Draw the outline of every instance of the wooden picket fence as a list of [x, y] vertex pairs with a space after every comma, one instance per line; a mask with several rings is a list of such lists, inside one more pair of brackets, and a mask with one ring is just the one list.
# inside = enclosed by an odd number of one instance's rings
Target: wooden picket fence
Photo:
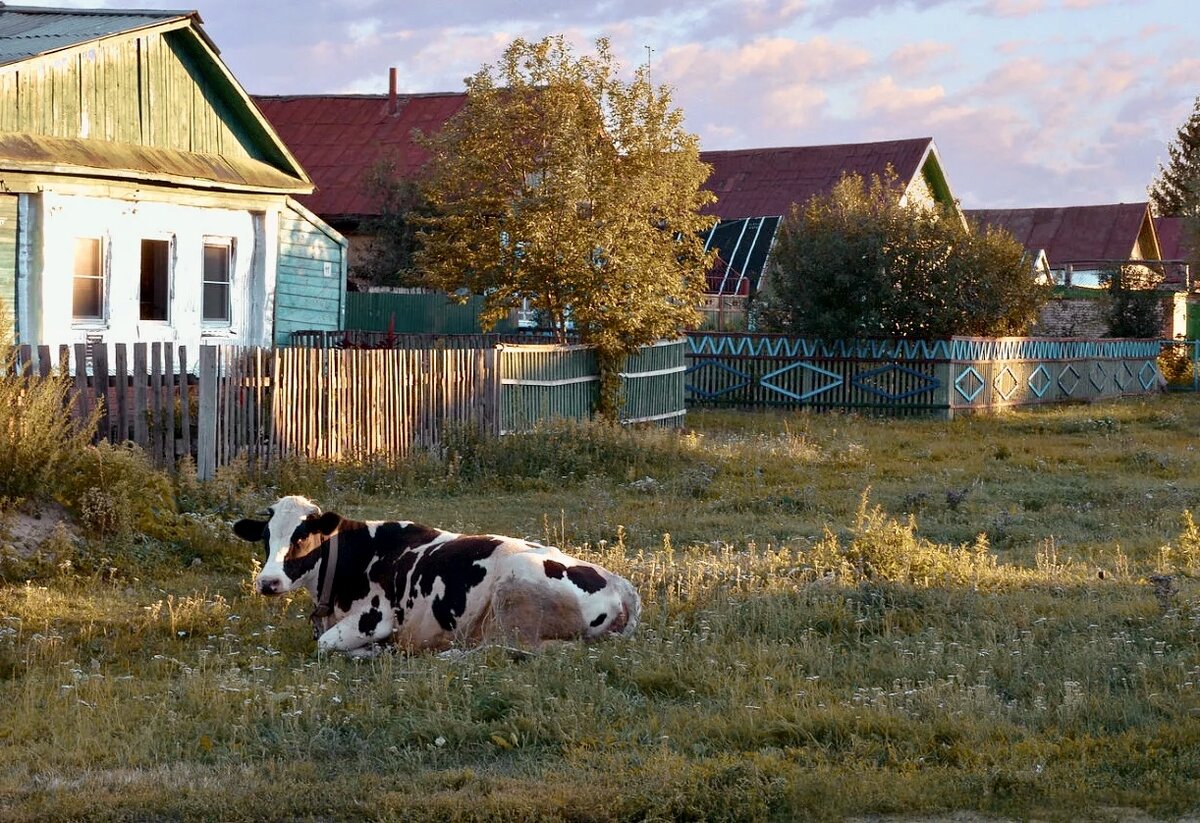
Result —
[[[395, 460], [440, 445], [451, 428], [467, 428], [494, 435], [526, 429], [549, 417], [584, 419], [593, 413], [598, 382], [594, 354], [580, 346], [427, 347], [408, 349], [255, 348], [202, 346], [195, 357], [184, 347], [158, 343], [99, 344], [18, 349], [18, 370], [28, 374], [62, 374], [72, 383], [72, 409], [82, 418], [101, 408], [95, 440], [137, 443], [159, 467], [174, 468], [182, 457], [192, 456], [201, 479], [213, 478], [218, 468], [240, 458], [263, 468], [276, 459], [299, 457], [329, 462], [371, 459]], [[623, 422], [677, 425], [685, 413], [683, 398], [683, 340], [655, 345], [630, 358], [622, 376], [626, 386]]]
[[158, 343], [114, 344], [113, 346], [82, 344], [58, 346], [18, 346], [16, 367], [20, 373], [47, 376], [52, 374], [65, 375], [72, 385], [72, 411], [82, 420], [99, 406], [100, 416], [95, 439], [117, 443], [132, 442], [140, 446], [157, 466], [174, 467], [179, 458], [195, 453], [195, 419], [193, 404], [197, 389], [197, 377], [190, 373], [187, 347]]

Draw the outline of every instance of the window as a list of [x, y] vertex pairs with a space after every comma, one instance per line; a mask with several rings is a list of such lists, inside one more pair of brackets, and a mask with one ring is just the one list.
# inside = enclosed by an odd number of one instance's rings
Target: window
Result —
[[73, 298], [72, 309], [73, 319], [80, 321], [104, 321], [104, 297], [103, 245], [100, 238], [76, 238], [73, 278]]
[[170, 293], [170, 272], [171, 240], [143, 239], [141, 243], [141, 269], [139, 299], [141, 320], [160, 321], [169, 321]]
[[230, 300], [233, 247], [231, 241], [206, 240], [203, 249], [203, 271], [202, 318], [204, 322], [215, 324], [229, 324], [231, 319]]

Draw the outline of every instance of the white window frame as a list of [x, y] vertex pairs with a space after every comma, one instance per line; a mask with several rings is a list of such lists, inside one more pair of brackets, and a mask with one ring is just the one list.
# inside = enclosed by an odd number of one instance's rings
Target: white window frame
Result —
[[[201, 263], [201, 280], [200, 311], [202, 327], [208, 330], [226, 330], [231, 328], [233, 320], [233, 288], [236, 258], [236, 238], [225, 236], [205, 236], [202, 240]], [[227, 253], [226, 279], [223, 283], [226, 289], [225, 309], [226, 313], [225, 319], [212, 319], [205, 316], [205, 290], [208, 285], [221, 283], [223, 281], [208, 280], [205, 265], [205, 254], [209, 246], [225, 248]]]
[[[107, 328], [109, 316], [109, 305], [110, 287], [108, 273], [109, 268], [107, 258], [108, 244], [104, 235], [83, 235], [74, 238], [71, 278], [71, 325], [78, 328]], [[98, 256], [99, 272], [95, 275], [83, 275], [82, 277], [91, 280], [98, 280], [100, 285], [99, 316], [80, 316], [75, 314], [74, 296], [76, 280], [80, 278], [76, 268], [77, 264], [75, 253], [77, 245], [81, 241], [95, 241], [98, 245]]]

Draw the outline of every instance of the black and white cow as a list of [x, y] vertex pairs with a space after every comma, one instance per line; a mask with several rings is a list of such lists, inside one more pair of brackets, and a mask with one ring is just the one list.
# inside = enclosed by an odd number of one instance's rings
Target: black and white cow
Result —
[[268, 508], [269, 520], [243, 519], [233, 525], [236, 536], [266, 545], [266, 563], [254, 581], [257, 592], [275, 596], [304, 586], [318, 605], [313, 622], [327, 615], [318, 638], [318, 650], [339, 650], [356, 656], [374, 654], [382, 643], [393, 642], [403, 651], [443, 650], [455, 644], [470, 645], [492, 640], [536, 647], [545, 641], [632, 634], [638, 622], [641, 608], [639, 595], [629, 581], [599, 566], [575, 559], [554, 548], [515, 538], [490, 535], [465, 536], [406, 521], [355, 521], [321, 509], [303, 496], [287, 496]]

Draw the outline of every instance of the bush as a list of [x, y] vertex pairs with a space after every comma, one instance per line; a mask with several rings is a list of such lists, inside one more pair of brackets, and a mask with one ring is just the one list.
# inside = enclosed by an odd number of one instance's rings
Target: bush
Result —
[[60, 482], [72, 474], [75, 462], [87, 445], [98, 423], [100, 408], [86, 419], [78, 419], [69, 412], [70, 383], [61, 376], [17, 376], [17, 350], [12, 344], [12, 327], [3, 320], [5, 313], [0, 303], [0, 498], [14, 502], [27, 498], [52, 498]]
[[170, 480], [166, 473], [154, 468], [142, 450], [134, 444], [116, 446], [103, 441], [99, 445], [85, 447], [76, 458], [73, 473], [60, 481], [58, 492], [61, 502], [78, 516], [81, 524], [93, 535], [100, 538], [125, 536], [137, 532], [156, 537], [167, 538], [172, 536], [176, 519], [175, 502]]
[[914, 202], [901, 205], [901, 184], [892, 172], [868, 181], [853, 173], [843, 177], [830, 193], [813, 197], [805, 206], [795, 205], [781, 225], [774, 249], [768, 289], [752, 313], [761, 330], [832, 339], [882, 335], [912, 338], [931, 338], [955, 335], [1008, 335], [1025, 333], [1049, 292], [1038, 284], [1021, 245], [1008, 232], [968, 228], [955, 208], [936, 210]]

